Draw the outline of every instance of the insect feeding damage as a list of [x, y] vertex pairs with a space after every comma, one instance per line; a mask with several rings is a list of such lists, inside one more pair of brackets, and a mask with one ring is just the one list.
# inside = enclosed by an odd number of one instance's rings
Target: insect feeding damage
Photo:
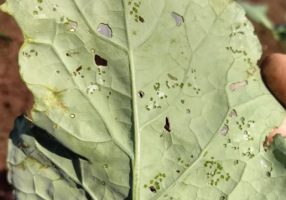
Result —
[[165, 123], [164, 128], [166, 131], [171, 132], [171, 127], [170, 122], [168, 117], [165, 118]]
[[94, 58], [96, 65], [101, 66], [107, 66], [108, 63], [107, 60], [96, 54]]
[[171, 14], [174, 20], [175, 20], [176, 26], [181, 26], [184, 22], [184, 17], [180, 15], [175, 12], [171, 12], [173, 13]]
[[102, 23], [100, 24], [99, 24], [97, 28], [97, 32], [103, 35], [108, 38], [112, 38], [112, 31], [111, 27], [107, 24]]

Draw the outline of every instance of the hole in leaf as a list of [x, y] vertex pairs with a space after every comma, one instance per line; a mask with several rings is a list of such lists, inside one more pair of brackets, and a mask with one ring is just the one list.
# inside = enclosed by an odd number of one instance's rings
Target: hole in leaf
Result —
[[157, 191], [155, 187], [154, 186], [150, 186], [149, 188], [151, 192], [156, 193]]
[[175, 12], [171, 12], [173, 13], [171, 14], [174, 20], [175, 20], [176, 26], [181, 26], [184, 22], [184, 17], [180, 15]]
[[142, 98], [144, 97], [145, 93], [144, 92], [140, 90], [138, 93], [139, 97]]
[[78, 23], [75, 21], [68, 19], [67, 18], [67, 22], [64, 23], [67, 28], [70, 32], [75, 32], [78, 26]]
[[236, 110], [233, 109], [229, 114], [229, 117], [234, 118], [236, 118], [238, 116]]
[[100, 24], [99, 24], [97, 28], [97, 32], [105, 36], [106, 37], [111, 38], [112, 36], [112, 31], [111, 27], [107, 24], [102, 23]]
[[229, 129], [229, 126], [225, 124], [220, 130], [220, 133], [224, 136], [228, 133]]
[[168, 117], [167, 118], [166, 116], [165, 121], [164, 129], [168, 131], [169, 132], [171, 132], [171, 128], [170, 123]]
[[236, 91], [243, 88], [248, 85], [248, 81], [246, 80], [238, 82], [235, 83], [232, 83], [229, 87], [232, 92]]
[[107, 60], [96, 54], [94, 58], [96, 65], [101, 66], [107, 66]]

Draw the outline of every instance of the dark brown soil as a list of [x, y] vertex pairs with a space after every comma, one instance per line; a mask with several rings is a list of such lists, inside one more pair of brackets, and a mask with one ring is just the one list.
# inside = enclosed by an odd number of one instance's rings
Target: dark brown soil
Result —
[[[30, 108], [32, 104], [32, 96], [22, 82], [18, 72], [17, 55], [20, 46], [23, 40], [20, 30], [14, 20], [6, 14], [0, 12], [0, 32], [5, 34], [11, 38], [11, 40], [0, 39], [0, 123], [0, 196], [0, 200], [8, 200], [12, 199], [11, 190], [6, 180], [6, 168], [5, 164], [8, 134], [12, 127], [13, 121], [16, 117]], [[255, 24], [256, 33], [258, 34], [263, 47], [264, 52], [263, 57], [274, 52], [282, 52], [282, 46], [278, 41], [274, 39], [270, 31], [259, 25]], [[286, 23], [286, 0], [248, 0], [254, 2], [263, 2], [269, 4], [269, 15], [274, 23]], [[0, 0], [0, 5], [4, 1]]]
[[[24, 112], [31, 106], [32, 100], [32, 96], [23, 83], [20, 78], [19, 72], [18, 71], [17, 56], [19, 48], [23, 40], [21, 32], [14, 20], [6, 14], [0, 12], [0, 33], [3, 33], [10, 38], [0, 38], [0, 200], [8, 200], [12, 199], [11, 188], [7, 183], [6, 168], [5, 159], [6, 161], [6, 153], [8, 137], [8, 134], [12, 127], [15, 117], [19, 115]], [[0, 0], [0, 4], [4, 1]]]
[[[264, 58], [268, 55], [272, 54], [273, 53], [280, 53], [285, 51], [282, 47], [281, 42], [275, 39], [270, 31], [266, 29], [262, 26], [254, 23], [255, 29], [255, 31], [259, 37], [261, 43], [263, 48], [263, 53], [264, 51], [262, 58]], [[268, 5], [269, 9], [268, 15], [272, 21], [276, 24], [286, 24], [286, 1], [284, 0], [249, 0], [249, 2], [256, 3], [264, 3]]]

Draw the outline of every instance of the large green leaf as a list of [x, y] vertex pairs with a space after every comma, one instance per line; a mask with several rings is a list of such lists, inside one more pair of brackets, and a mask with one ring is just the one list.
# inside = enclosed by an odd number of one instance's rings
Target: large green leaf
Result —
[[[261, 53], [261, 47], [243, 10], [239, 5], [231, 0], [158, 0], [154, 1], [140, 0], [60, 0], [9, 0], [1, 7], [16, 18], [25, 35], [25, 42], [20, 53], [21, 75], [35, 96], [35, 103], [32, 113], [32, 119], [35, 124], [47, 131], [20, 131], [21, 146], [16, 146], [17, 136], [11, 136], [9, 162], [11, 180], [20, 199], [91, 199], [118, 200], [122, 199], [145, 200], [190, 200], [221, 200], [225, 199], [238, 200], [283, 200], [286, 194], [285, 181], [286, 170], [271, 151], [264, 151], [263, 144], [265, 136], [273, 126], [278, 126], [284, 115], [284, 110], [269, 93], [262, 83], [256, 63]], [[63, 183], [70, 183], [70, 189], [53, 190], [58, 179], [62, 188], [68, 187]], [[36, 155], [28, 154], [26, 148], [30, 147], [31, 142]], [[38, 139], [37, 135], [48, 135], [53, 139]], [[50, 177], [44, 172], [58, 174]], [[30, 181], [24, 182], [24, 177]]]

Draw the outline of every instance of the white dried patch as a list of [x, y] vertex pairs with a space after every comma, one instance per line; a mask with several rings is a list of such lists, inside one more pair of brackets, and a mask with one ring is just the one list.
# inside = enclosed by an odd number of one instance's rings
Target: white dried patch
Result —
[[99, 86], [97, 84], [93, 83], [90, 84], [92, 85], [89, 85], [86, 89], [86, 93], [88, 94], [92, 94], [96, 91], [99, 90]]
[[108, 68], [108, 66], [98, 65], [97, 64], [97, 68], [101, 69], [99, 70], [104, 70]]
[[145, 107], [149, 110], [153, 110], [153, 104], [151, 104], [153, 103], [149, 104]]
[[245, 134], [244, 133], [243, 138], [244, 140], [248, 141], [249, 139], [249, 135]]
[[163, 98], [165, 95], [165, 93], [161, 91], [158, 91], [157, 94], [159, 98]]
[[102, 24], [99, 24], [97, 28], [97, 32], [105, 36], [106, 37], [111, 38], [112, 36], [112, 31], [111, 27], [107, 24], [106, 24], [100, 23]]
[[176, 26], [180, 26], [184, 23], [184, 19], [183, 16], [180, 15], [175, 12], [171, 12], [173, 13], [171, 14], [175, 21], [176, 25]]
[[260, 164], [263, 168], [267, 169], [271, 169], [271, 164], [267, 161], [263, 159], [261, 161], [260, 159]]
[[97, 80], [98, 84], [103, 85], [104, 83], [103, 78], [99, 77]]
[[236, 110], [233, 109], [229, 114], [229, 117], [234, 118], [236, 118], [238, 116]]
[[225, 124], [224, 125], [220, 130], [220, 133], [224, 136], [228, 133], [229, 129], [229, 126]]
[[233, 92], [243, 88], [248, 85], [248, 81], [246, 80], [238, 82], [235, 83], [232, 83], [229, 87], [229, 89]]

